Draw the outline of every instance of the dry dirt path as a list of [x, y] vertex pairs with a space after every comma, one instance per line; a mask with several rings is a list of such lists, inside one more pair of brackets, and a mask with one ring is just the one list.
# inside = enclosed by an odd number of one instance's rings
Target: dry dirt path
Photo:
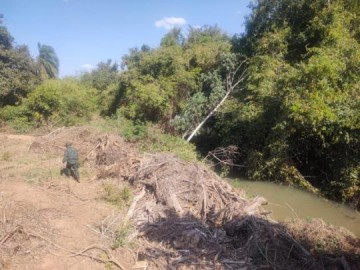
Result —
[[[21, 135], [0, 134], [0, 269], [52, 269], [57, 270], [74, 269], [120, 269], [114, 263], [119, 263], [126, 269], [130, 269], [134, 261], [130, 251], [118, 249], [116, 251], [108, 249], [111, 244], [103, 235], [97, 233], [96, 227], [107, 217], [115, 214], [118, 210], [101, 199], [102, 193], [101, 181], [91, 181], [91, 173], [79, 170], [83, 177], [80, 184], [60, 174], [62, 156], [51, 153], [36, 153], [29, 150], [36, 137]], [[103, 263], [110, 259], [111, 255], [114, 262]], [[91, 248], [82, 253], [75, 255], [87, 248]], [[94, 258], [104, 261], [98, 263]]]

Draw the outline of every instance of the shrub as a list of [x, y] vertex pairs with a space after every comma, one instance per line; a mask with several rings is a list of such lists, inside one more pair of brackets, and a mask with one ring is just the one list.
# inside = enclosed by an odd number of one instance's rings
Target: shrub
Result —
[[93, 89], [85, 87], [75, 80], [50, 80], [46, 81], [40, 85], [32, 92], [28, 96], [20, 106], [7, 106], [0, 112], [0, 119], [7, 122], [16, 129], [25, 131], [34, 126], [49, 125], [51, 126], [59, 124], [69, 126], [89, 119], [96, 108], [96, 96]]
[[188, 143], [184, 140], [178, 137], [163, 133], [159, 128], [155, 125], [148, 124], [147, 131], [148, 136], [141, 142], [140, 142], [142, 149], [151, 152], [169, 152], [173, 153], [180, 158], [184, 160], [191, 161], [197, 161], [197, 155], [195, 147], [193, 144]]
[[116, 130], [118, 132], [127, 140], [133, 142], [137, 142], [141, 149], [141, 150], [151, 152], [170, 152], [185, 160], [192, 161], [197, 161], [197, 153], [194, 145], [189, 143], [178, 137], [167, 134], [164, 133], [159, 126], [151, 123], [142, 122], [138, 120], [134, 121], [126, 119], [119, 113], [115, 116], [110, 118], [106, 118], [105, 121], [101, 123], [100, 129], [106, 131], [112, 131]]
[[34, 124], [35, 123], [31, 122], [32, 117], [31, 113], [28, 110], [26, 106], [22, 105], [16, 106], [12, 106], [8, 105], [10, 106], [6, 106], [0, 110], [0, 121], [8, 123], [11, 127], [20, 132], [26, 132], [33, 128]]
[[128, 226], [120, 226], [115, 232], [115, 237], [113, 241], [112, 248], [115, 249], [117, 248], [126, 246], [128, 243], [128, 236], [130, 232], [130, 227]]

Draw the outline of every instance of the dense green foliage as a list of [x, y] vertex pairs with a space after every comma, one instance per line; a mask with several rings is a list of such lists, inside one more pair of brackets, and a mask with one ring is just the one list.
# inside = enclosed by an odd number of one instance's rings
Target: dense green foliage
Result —
[[39, 79], [36, 75], [36, 66], [26, 46], [14, 46], [14, 39], [7, 30], [6, 27], [0, 25], [0, 108], [5, 105], [9, 104], [11, 105], [18, 104], [23, 96], [24, 96], [38, 83]]
[[21, 104], [23, 98], [37, 86], [42, 81], [49, 78], [57, 78], [59, 66], [59, 61], [55, 52], [51, 46], [38, 44], [39, 51], [39, 55], [35, 61], [31, 56], [27, 47], [23, 45], [15, 45], [14, 39], [8, 31], [6, 27], [2, 25], [0, 20], [0, 108], [7, 105], [17, 105]]
[[[179, 139], [190, 134], [206, 116], [210, 116], [194, 138], [198, 150], [206, 152], [220, 146], [236, 145], [240, 151], [237, 162], [245, 166], [240, 171], [253, 180], [275, 181], [302, 186], [336, 200], [348, 203], [360, 209], [359, 151], [360, 131], [360, 12], [358, 1], [348, 0], [258, 0], [253, 2], [252, 12], [247, 21], [245, 33], [230, 38], [217, 27], [190, 28], [186, 36], [178, 29], [173, 29], [163, 37], [158, 48], [151, 48], [147, 45], [132, 49], [122, 58], [121, 71], [110, 61], [99, 63], [96, 69], [81, 76], [79, 80], [46, 81], [35, 89], [37, 81], [36, 66], [25, 47], [14, 47], [12, 37], [4, 27], [0, 28], [0, 73], [5, 80], [0, 81], [0, 106], [22, 104], [16, 107], [6, 106], [0, 113], [1, 119], [23, 128], [28, 125], [55, 124], [69, 125], [90, 116], [96, 102], [102, 115], [111, 118], [107, 121], [119, 129], [126, 139], [140, 141], [147, 151], [175, 151], [186, 159], [195, 159], [191, 145]], [[48, 62], [54, 72], [47, 73], [49, 77], [55, 76], [58, 63], [48, 46]], [[219, 110], [211, 114], [220, 103]]]
[[[221, 55], [230, 51], [231, 47], [230, 39], [223, 34], [221, 30], [215, 27], [204, 27], [200, 29], [191, 29], [187, 38], [183, 37], [178, 29], [174, 29], [164, 36], [158, 49], [151, 49], [145, 45], [140, 49], [131, 49], [129, 54], [123, 57], [123, 66], [127, 70], [121, 74], [119, 87], [107, 112], [114, 113], [118, 109], [119, 113], [130, 119], [159, 123], [167, 131], [173, 132], [177, 130], [183, 133], [193, 125], [192, 119], [200, 119], [204, 112], [203, 105], [215, 96], [212, 89], [205, 85], [205, 75], [218, 69]], [[195, 102], [194, 106], [189, 105]]]
[[91, 126], [96, 126], [99, 130], [109, 132], [118, 131], [128, 142], [136, 142], [141, 150], [152, 153], [161, 152], [169, 152], [184, 160], [193, 161], [197, 161], [198, 157], [194, 145], [186, 143], [185, 141], [178, 137], [167, 134], [156, 125], [151, 123], [144, 123], [140, 121], [134, 121], [127, 119], [120, 115], [116, 115], [103, 119], [96, 119], [91, 122]]
[[248, 21], [246, 35], [234, 38], [234, 49], [247, 53], [251, 60], [248, 68], [249, 74], [245, 90], [238, 98], [231, 101], [215, 122], [214, 140], [224, 145], [235, 143], [242, 149], [243, 161], [248, 167], [247, 171], [249, 178], [295, 183], [308, 188], [313, 186], [329, 197], [348, 202], [359, 208], [360, 204], [359, 162], [360, 106], [359, 100], [360, 58], [359, 29], [353, 26], [359, 25], [359, 17], [345, 8], [342, 1], [296, 1], [274, 0], [272, 1], [257, 1], [252, 14]]
[[95, 69], [82, 75], [80, 78], [81, 83], [85, 84], [87, 87], [96, 89], [96, 93], [95, 93], [98, 98], [99, 107], [101, 108], [101, 113], [106, 115], [110, 109], [113, 105], [112, 104], [114, 101], [114, 97], [118, 88], [119, 82], [119, 78], [118, 65], [110, 60], [107, 60], [107, 62], [100, 62]]
[[54, 49], [50, 46], [46, 45], [42, 45], [38, 43], [39, 56], [37, 58], [37, 65], [38, 73], [42, 79], [52, 79], [57, 77], [59, 72], [59, 60], [56, 54]]
[[358, 208], [360, 199], [359, 175], [359, 92], [360, 60], [358, 7], [350, 1], [320, 1], [260, 0], [254, 1], [252, 14], [248, 19], [245, 33], [230, 39], [216, 27], [190, 28], [188, 36], [184, 37], [179, 29], [174, 29], [164, 36], [159, 48], [152, 49], [147, 46], [133, 49], [123, 59], [124, 71], [119, 74], [119, 83], [110, 89], [105, 110], [108, 114], [117, 114], [136, 121], [150, 121], [161, 125], [166, 132], [186, 136], [209, 113], [224, 95], [229, 83], [227, 79], [234, 71], [236, 63], [230, 68], [224, 59], [241, 60], [236, 55], [244, 55], [248, 60], [244, 68], [246, 80], [239, 85], [221, 108], [200, 131], [196, 139], [197, 148], [207, 151], [220, 146], [237, 145], [241, 152], [239, 162], [246, 166], [242, 173], [255, 180], [278, 181], [290, 184], [296, 184], [310, 190], [318, 191], [331, 198], [349, 203]]
[[66, 80], [49, 80], [44, 82], [33, 90], [23, 101], [21, 105], [17, 106], [5, 106], [0, 112], [0, 119], [8, 122], [14, 127], [21, 130], [42, 125], [52, 126], [57, 125], [73, 125], [82, 121], [89, 119], [97, 107], [97, 101], [94, 89], [88, 88], [82, 84], [75, 80], [68, 79]]

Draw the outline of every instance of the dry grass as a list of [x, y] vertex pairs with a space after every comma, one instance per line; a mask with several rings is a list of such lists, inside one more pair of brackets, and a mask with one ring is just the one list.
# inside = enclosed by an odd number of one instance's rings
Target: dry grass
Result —
[[337, 256], [341, 256], [344, 254], [352, 254], [356, 256], [360, 259], [360, 239], [355, 237], [351, 232], [341, 227], [337, 227], [327, 224], [322, 219], [313, 219], [309, 221], [298, 219], [286, 221], [285, 224], [291, 234], [300, 242], [311, 251], [314, 255], [319, 256], [330, 254]]

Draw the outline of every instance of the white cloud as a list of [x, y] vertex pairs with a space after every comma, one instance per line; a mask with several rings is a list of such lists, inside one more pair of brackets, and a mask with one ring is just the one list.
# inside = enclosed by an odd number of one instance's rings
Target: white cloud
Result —
[[186, 24], [186, 20], [184, 18], [178, 17], [166, 17], [162, 19], [155, 22], [155, 26], [159, 28], [164, 28], [168, 30], [176, 26], [180, 26]]
[[90, 71], [95, 68], [95, 66], [90, 64], [83, 64], [81, 67], [81, 69], [86, 71]]

